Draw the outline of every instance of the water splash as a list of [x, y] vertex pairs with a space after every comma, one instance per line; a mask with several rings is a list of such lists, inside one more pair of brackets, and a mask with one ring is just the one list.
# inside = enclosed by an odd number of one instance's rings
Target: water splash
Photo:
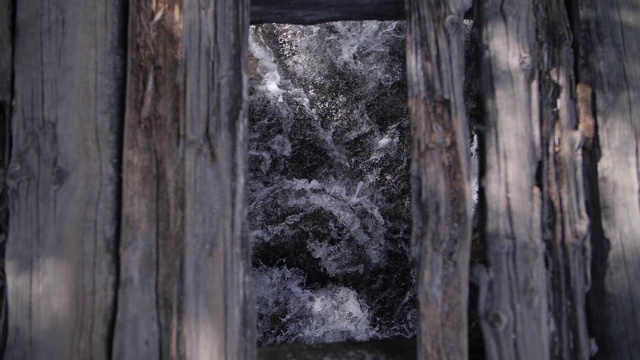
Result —
[[251, 80], [249, 211], [258, 312], [259, 343], [265, 345], [300, 342], [305, 343], [365, 340], [414, 335], [416, 317], [415, 276], [408, 249], [410, 236], [409, 129], [406, 93], [404, 26], [399, 22], [342, 22], [316, 26], [266, 25], [251, 28], [250, 48]]
[[347, 287], [336, 285], [332, 285], [316, 290], [310, 289], [304, 286], [305, 279], [301, 270], [284, 267], [261, 267], [254, 272], [256, 291], [262, 295], [257, 297], [258, 324], [259, 328], [264, 330], [259, 332], [258, 341], [265, 344], [291, 343], [296, 342], [308, 344], [319, 343], [338, 342], [347, 338], [358, 341], [365, 341], [375, 335], [375, 331], [371, 328], [369, 310], [365, 303], [360, 299], [355, 291]]

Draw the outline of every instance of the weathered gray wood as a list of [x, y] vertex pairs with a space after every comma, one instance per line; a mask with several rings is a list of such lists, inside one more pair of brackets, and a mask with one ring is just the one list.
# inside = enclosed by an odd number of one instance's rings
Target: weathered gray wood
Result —
[[485, 236], [488, 266], [484, 271], [478, 268], [477, 275], [479, 282], [479, 313], [485, 341], [487, 359], [550, 359], [546, 273], [543, 259], [544, 247], [541, 234], [541, 189], [536, 184], [537, 163], [541, 158], [537, 70], [534, 63], [534, 28], [531, 2], [527, 0], [507, 1], [490, 0], [478, 3], [477, 14], [481, 35], [483, 86], [482, 94], [484, 105], [484, 176], [482, 180], [486, 213]]
[[184, 94], [182, 83], [182, 55], [180, 50], [182, 42], [182, 3], [176, 0], [136, 0], [130, 2], [129, 15], [127, 94], [124, 133], [122, 226], [120, 244], [120, 262], [117, 323], [114, 332], [114, 359], [169, 359], [184, 358], [184, 345], [181, 336], [181, 314], [184, 223], [183, 213], [184, 197], [184, 166], [181, 155], [182, 136], [181, 113]]
[[584, 114], [578, 120], [574, 75], [573, 40], [565, 1], [556, 0], [537, 3], [535, 9], [538, 45], [537, 57], [540, 71], [541, 125], [542, 162], [540, 172], [543, 202], [542, 214], [543, 236], [547, 251], [551, 316], [554, 325], [551, 329], [551, 354], [554, 359], [589, 359], [589, 341], [585, 306], [586, 294], [589, 288], [590, 258], [589, 220], [586, 209], [585, 190], [582, 161], [583, 144], [588, 144], [594, 137], [586, 128], [589, 120]]
[[469, 162], [469, 137], [463, 92], [464, 74], [464, 32], [463, 17], [471, 2], [463, 1], [409, 0], [407, 4], [408, 17], [407, 28], [407, 57], [412, 146], [412, 209], [413, 217], [412, 242], [418, 265], [418, 290], [420, 317], [418, 340], [418, 359], [467, 359], [467, 308], [472, 219]]
[[6, 250], [6, 265], [9, 311], [8, 340], [4, 359], [110, 359], [110, 339], [115, 307], [118, 186], [118, 130], [122, 114], [124, 55], [122, 49], [123, 1], [98, 2], [77, 0], [58, 1], [21, 0], [17, 3], [15, 53], [15, 105], [12, 120], [12, 157], [9, 170], [10, 208], [10, 232]]
[[200, 359], [242, 359], [255, 357], [255, 328], [248, 238], [245, 228], [244, 184], [246, 153], [248, 7], [246, 3], [216, 1], [186, 2], [183, 10], [181, 1], [135, 1], [131, 3], [129, 30], [129, 59], [123, 177], [123, 215], [118, 313], [114, 342], [114, 356], [119, 359], [189, 358]]
[[184, 0], [184, 10], [185, 106], [185, 228], [184, 295], [186, 354], [189, 359], [255, 359], [255, 309], [251, 277], [250, 248], [247, 231], [245, 194], [248, 118], [248, 44], [249, 0]]
[[[13, 65], [12, 61], [13, 59], [12, 29], [13, 17], [13, 2], [9, 0], [0, 0], [0, 111], [0, 116], [6, 116], [10, 108], [11, 92]], [[3, 118], [3, 120], [8, 120], [8, 118]]]
[[592, 293], [592, 328], [598, 349], [596, 358], [613, 360], [636, 359], [640, 353], [640, 221], [640, 203], [638, 195], [640, 188], [639, 140], [640, 136], [640, 47], [639, 41], [640, 1], [634, 0], [579, 0], [574, 10], [576, 32], [580, 34], [579, 49], [580, 56], [579, 71], [580, 81], [593, 89], [595, 99], [593, 112], [597, 125], [600, 157], [597, 166], [597, 186], [599, 201], [599, 213], [604, 234], [594, 237], [594, 287]]
[[404, 0], [315, 0], [311, 1], [303, 0], [251, 0], [251, 24], [268, 23], [279, 23], [312, 24], [331, 21], [354, 20], [404, 20]]
[[[10, 125], [12, 94], [13, 70], [13, 46], [12, 42], [13, 36], [12, 26], [13, 22], [13, 5], [12, 1], [6, 0], [0, 0], [0, 264], [4, 264], [4, 256], [6, 241], [8, 234], [8, 197], [6, 185], [6, 178], [8, 163], [10, 152]], [[6, 337], [6, 283], [5, 279], [4, 266], [0, 266], [0, 353], [4, 352], [4, 348]]]

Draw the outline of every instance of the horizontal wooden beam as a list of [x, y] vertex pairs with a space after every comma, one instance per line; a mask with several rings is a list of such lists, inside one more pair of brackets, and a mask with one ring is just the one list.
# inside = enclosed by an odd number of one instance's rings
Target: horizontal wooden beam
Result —
[[287, 0], [252, 0], [251, 5], [251, 24], [271, 23], [314, 24], [333, 21], [360, 20], [405, 20], [404, 0]]

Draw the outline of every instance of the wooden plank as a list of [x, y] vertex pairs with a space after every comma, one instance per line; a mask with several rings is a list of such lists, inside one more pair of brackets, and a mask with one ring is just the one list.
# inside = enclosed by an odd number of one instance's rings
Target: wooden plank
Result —
[[0, 106], [3, 111], [0, 116], [5, 116], [4, 111], [10, 111], [10, 106], [13, 65], [13, 46], [12, 42], [13, 38], [12, 30], [13, 18], [13, 3], [9, 0], [0, 0]]
[[316, 344], [296, 344], [262, 347], [258, 348], [257, 360], [276, 360], [291, 359], [300, 360], [363, 359], [404, 360], [411, 360], [416, 359], [416, 351], [417, 349], [415, 339], [396, 338], [379, 341], [374, 341], [357, 343], [353, 342], [347, 342]]
[[597, 234], [593, 239], [594, 255], [592, 296], [590, 313], [593, 333], [598, 350], [595, 359], [636, 359], [640, 350], [640, 282], [640, 205], [638, 195], [640, 188], [640, 143], [640, 65], [637, 60], [640, 56], [640, 45], [637, 41], [640, 31], [636, 24], [640, 18], [640, 1], [634, 0], [611, 1], [578, 0], [574, 8], [576, 33], [580, 35], [578, 44], [580, 59], [578, 66], [579, 81], [593, 89], [594, 105], [593, 114], [597, 123], [597, 160], [597, 185], [592, 186], [597, 198], [591, 198], [592, 204], [601, 205], [595, 209], [595, 218], [602, 221], [593, 225]]
[[463, 1], [409, 0], [407, 4], [408, 13], [407, 32], [407, 62], [412, 145], [412, 209], [413, 217], [412, 242], [418, 265], [418, 290], [420, 317], [418, 340], [418, 359], [466, 359], [468, 354], [467, 337], [467, 308], [472, 219], [469, 162], [469, 138], [463, 91], [464, 77], [464, 32], [463, 17], [471, 2]]
[[245, 183], [247, 174], [248, 90], [248, 48], [249, 0], [184, 0], [184, 11], [185, 107], [185, 232], [184, 293], [186, 356], [193, 359], [255, 359], [255, 308], [251, 278], [250, 247], [247, 228], [245, 196]]
[[537, 2], [535, 13], [537, 30], [538, 64], [540, 71], [541, 127], [541, 166], [539, 170], [543, 202], [542, 213], [543, 239], [546, 245], [547, 253], [551, 317], [554, 325], [551, 329], [551, 354], [554, 359], [588, 359], [590, 354], [585, 305], [586, 295], [589, 288], [590, 258], [589, 218], [587, 214], [583, 168], [583, 145], [594, 137], [584, 129], [586, 118], [582, 116], [579, 123], [575, 99], [580, 97], [576, 95], [574, 77], [573, 38], [566, 6], [564, 1]]
[[181, 118], [184, 94], [182, 83], [182, 3], [178, 0], [136, 0], [130, 2], [129, 17], [127, 92], [123, 152], [123, 192], [117, 322], [114, 332], [114, 357], [118, 359], [168, 359], [183, 358], [183, 341], [180, 337], [181, 315], [184, 220], [183, 216], [184, 194], [184, 167], [181, 150], [183, 140]]
[[[4, 264], [4, 257], [6, 241], [8, 234], [8, 195], [5, 180], [10, 152], [10, 141], [11, 131], [10, 127], [13, 77], [13, 16], [14, 10], [12, 1], [6, 0], [0, 0], [0, 172], [1, 176], [0, 181], [0, 263]], [[4, 265], [0, 269], [0, 353], [4, 352], [6, 336], [6, 288]]]
[[533, 24], [532, 3], [526, 0], [506, 1], [491, 0], [480, 3], [476, 10], [481, 42], [482, 58], [484, 117], [484, 152], [483, 201], [486, 214], [484, 238], [486, 242], [488, 267], [483, 271], [479, 267], [476, 276], [479, 283], [479, 310], [487, 359], [550, 359], [546, 276], [541, 228], [541, 189], [536, 183], [537, 164], [541, 157], [538, 92], [539, 88], [537, 71], [534, 60], [535, 29]]
[[293, 0], [251, 0], [251, 24], [268, 23], [279, 23], [312, 24], [333, 21], [356, 20], [405, 20], [404, 0], [315, 0], [311, 1]]
[[123, 1], [98, 2], [75, 0], [60, 2], [22, 0], [17, 2], [15, 52], [15, 104], [12, 122], [12, 157], [9, 170], [10, 208], [10, 232], [6, 250], [6, 267], [9, 309], [8, 339], [4, 359], [109, 359], [111, 330], [114, 319], [116, 280], [119, 147], [118, 143], [124, 85], [123, 30]]
[[247, 4], [218, 1], [190, 2], [156, 0], [131, 2], [127, 109], [125, 124], [123, 196], [123, 215], [118, 316], [114, 340], [114, 354], [117, 359], [164, 358], [242, 359], [255, 357], [255, 327], [248, 239], [245, 227], [244, 183], [246, 154], [247, 92], [246, 78], [248, 29]]

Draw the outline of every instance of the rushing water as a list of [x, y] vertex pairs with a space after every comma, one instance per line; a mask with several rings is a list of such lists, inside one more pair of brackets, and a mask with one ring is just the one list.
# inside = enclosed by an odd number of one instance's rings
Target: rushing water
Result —
[[408, 126], [406, 91], [404, 28], [400, 22], [342, 22], [316, 26], [264, 25], [251, 28], [250, 49], [251, 54], [250, 205], [254, 273], [257, 301], [259, 342], [264, 345], [291, 343], [312, 343], [414, 336], [417, 316], [413, 265], [409, 256], [410, 210]]
[[266, 25], [252, 27], [250, 35], [250, 150], [249, 209], [258, 318], [258, 340], [261, 345], [300, 343], [309, 344], [353, 340], [358, 341], [415, 336], [417, 316], [416, 303], [416, 278], [409, 247], [411, 222], [409, 172], [410, 157], [405, 58], [404, 24], [400, 22], [341, 22], [314, 26]]

